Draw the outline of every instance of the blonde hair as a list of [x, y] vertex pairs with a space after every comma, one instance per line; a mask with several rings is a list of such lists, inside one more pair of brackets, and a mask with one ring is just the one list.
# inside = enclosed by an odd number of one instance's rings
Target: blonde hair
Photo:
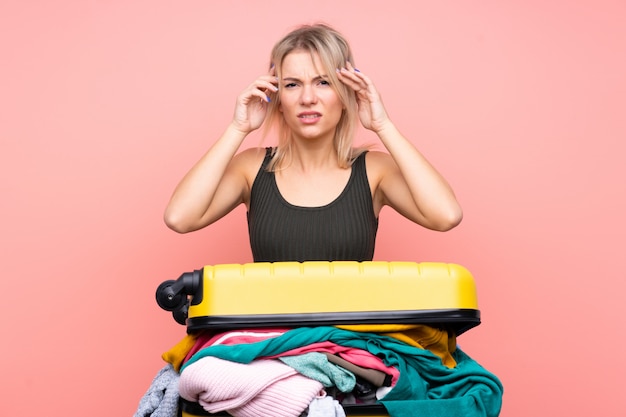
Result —
[[[274, 45], [271, 53], [270, 66], [275, 65], [277, 78], [281, 79], [282, 64], [286, 56], [293, 51], [307, 51], [312, 55], [317, 54], [334, 90], [340, 98], [344, 108], [336, 129], [334, 139], [334, 144], [338, 157], [339, 167], [348, 168], [362, 149], [354, 149], [352, 145], [358, 121], [358, 114], [356, 97], [354, 91], [340, 81], [337, 76], [336, 69], [345, 67], [347, 61], [354, 64], [353, 57], [350, 46], [344, 37], [334, 29], [324, 23], [318, 23], [311, 25], [303, 25], [292, 31]], [[274, 128], [278, 130], [278, 146], [268, 166], [269, 172], [283, 166], [284, 161], [291, 158], [292, 146], [292, 134], [279, 111], [280, 101], [279, 95], [275, 94], [269, 106], [264, 129], [266, 134]]]

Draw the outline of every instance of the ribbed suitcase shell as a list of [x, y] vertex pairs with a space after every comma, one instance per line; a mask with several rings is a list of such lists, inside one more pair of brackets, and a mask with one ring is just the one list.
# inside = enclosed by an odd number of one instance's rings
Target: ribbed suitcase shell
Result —
[[197, 297], [192, 298], [188, 311], [187, 327], [191, 331], [212, 328], [234, 328], [268, 326], [276, 326], [390, 323], [423, 323], [447, 325], [459, 334], [480, 323], [475, 283], [469, 271], [460, 265], [447, 263], [385, 262], [320, 261], [316, 262], [297, 262], [206, 265], [202, 270], [202, 286]]

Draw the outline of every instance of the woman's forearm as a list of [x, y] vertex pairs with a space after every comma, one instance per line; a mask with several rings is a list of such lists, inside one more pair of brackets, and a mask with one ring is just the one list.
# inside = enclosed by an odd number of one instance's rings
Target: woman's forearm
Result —
[[428, 227], [438, 230], [449, 230], [458, 224], [462, 218], [462, 210], [449, 183], [445, 179], [410, 141], [405, 138], [393, 123], [390, 121], [376, 132], [398, 167], [408, 187], [413, 200], [417, 208], [427, 223]]
[[213, 202], [215, 194], [229, 164], [247, 135], [230, 124], [221, 136], [183, 178], [176, 187], [165, 210], [164, 219], [167, 226], [178, 232], [183, 233], [195, 230], [205, 226], [211, 222], [206, 216]]

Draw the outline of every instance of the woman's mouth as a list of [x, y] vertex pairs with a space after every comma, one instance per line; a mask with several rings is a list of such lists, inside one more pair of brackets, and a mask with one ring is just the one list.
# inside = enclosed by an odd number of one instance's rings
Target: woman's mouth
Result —
[[322, 116], [320, 113], [316, 112], [302, 112], [297, 115], [298, 119], [300, 119], [303, 123], [308, 124], [314, 123], [318, 121]]

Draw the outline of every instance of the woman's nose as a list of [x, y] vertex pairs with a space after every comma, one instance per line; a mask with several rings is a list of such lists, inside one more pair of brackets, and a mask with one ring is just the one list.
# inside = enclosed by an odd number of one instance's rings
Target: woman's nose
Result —
[[314, 90], [313, 86], [304, 84], [302, 90], [301, 97], [300, 97], [302, 104], [312, 104], [316, 102], [317, 101], [317, 97]]

